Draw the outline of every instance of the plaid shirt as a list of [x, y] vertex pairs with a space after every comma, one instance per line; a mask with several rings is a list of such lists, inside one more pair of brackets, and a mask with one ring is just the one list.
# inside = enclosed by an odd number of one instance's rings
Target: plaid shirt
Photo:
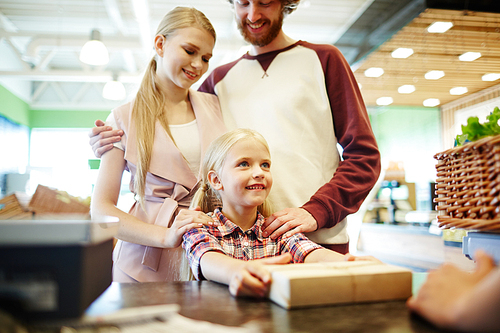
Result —
[[292, 254], [292, 263], [302, 263], [307, 255], [314, 250], [323, 247], [311, 241], [302, 233], [298, 233], [288, 238], [280, 237], [274, 240], [263, 237], [261, 227], [264, 222], [264, 218], [259, 212], [255, 223], [249, 230], [244, 231], [238, 226], [226, 218], [218, 208], [214, 212], [209, 214], [220, 226], [203, 226], [199, 228], [193, 228], [184, 234], [182, 246], [186, 252], [189, 262], [192, 271], [197, 280], [204, 279], [200, 266], [200, 261], [203, 254], [209, 251], [217, 251], [233, 258], [246, 261], [271, 257], [286, 253]]

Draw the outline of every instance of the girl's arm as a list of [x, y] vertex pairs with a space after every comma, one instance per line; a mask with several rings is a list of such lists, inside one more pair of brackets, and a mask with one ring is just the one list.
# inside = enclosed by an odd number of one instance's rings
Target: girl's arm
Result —
[[306, 263], [323, 262], [346, 261], [374, 261], [379, 262], [381, 261], [371, 256], [354, 256], [350, 254], [344, 255], [334, 251], [325, 248], [321, 248], [315, 250], [311, 252], [305, 257], [304, 262]]
[[208, 251], [201, 258], [200, 262], [202, 274], [206, 279], [225, 284], [229, 286], [230, 293], [234, 296], [242, 296], [265, 297], [268, 293], [271, 281], [271, 274], [261, 265], [268, 264], [286, 264], [290, 262], [291, 258], [290, 254], [286, 254], [274, 257], [263, 259], [249, 261], [245, 261], [232, 258], [222, 253], [214, 251]]
[[124, 152], [120, 149], [114, 148], [102, 156], [99, 172], [91, 202], [91, 212], [94, 219], [100, 216], [114, 216], [119, 218], [120, 222], [118, 232], [116, 237], [122, 240], [133, 243], [149, 246], [164, 248], [172, 248], [180, 245], [184, 232], [194, 227], [199, 227], [202, 223], [207, 224], [212, 221], [209, 217], [199, 211], [194, 211], [182, 210], [177, 216], [171, 228], [168, 228], [144, 222], [137, 218], [123, 211], [116, 207], [119, 195], [122, 176], [125, 166]]

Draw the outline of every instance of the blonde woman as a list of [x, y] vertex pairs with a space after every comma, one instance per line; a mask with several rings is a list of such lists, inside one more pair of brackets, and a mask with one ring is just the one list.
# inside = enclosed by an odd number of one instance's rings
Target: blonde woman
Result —
[[[103, 155], [98, 177], [92, 198], [91, 210], [93, 217], [106, 215], [119, 217], [120, 224], [117, 236], [118, 240], [113, 253], [113, 280], [120, 282], [176, 281], [181, 279], [182, 236], [187, 230], [214, 222], [199, 210], [187, 210], [197, 186], [201, 158], [210, 142], [225, 131], [220, 113], [218, 99], [214, 96], [189, 89], [207, 71], [216, 37], [214, 29], [204, 14], [194, 8], [178, 7], [168, 13], [160, 23], [154, 39], [155, 56], [150, 62], [135, 99], [113, 110], [107, 122], [112, 127], [123, 131], [124, 135], [109, 153]], [[136, 201], [127, 214], [116, 207], [124, 169], [131, 173], [130, 189], [135, 195]]]

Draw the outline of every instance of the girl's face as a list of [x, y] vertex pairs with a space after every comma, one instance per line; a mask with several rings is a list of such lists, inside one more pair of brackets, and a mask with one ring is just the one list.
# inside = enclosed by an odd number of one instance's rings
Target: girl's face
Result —
[[175, 88], [174, 86], [185, 89], [189, 88], [200, 79], [203, 74], [207, 71], [215, 41], [211, 34], [204, 29], [196, 27], [189, 27], [176, 30], [175, 32], [167, 37], [161, 35], [155, 36], [155, 49], [159, 57], [156, 71], [159, 79], [163, 81], [169, 89]]
[[272, 187], [272, 176], [270, 170], [271, 163], [270, 159], [270, 155], [266, 147], [261, 143], [254, 139], [246, 139], [238, 142], [230, 149], [225, 159], [222, 169], [215, 182], [212, 186], [220, 193], [223, 204], [223, 211], [237, 211], [241, 213], [245, 210], [254, 209], [265, 201]]

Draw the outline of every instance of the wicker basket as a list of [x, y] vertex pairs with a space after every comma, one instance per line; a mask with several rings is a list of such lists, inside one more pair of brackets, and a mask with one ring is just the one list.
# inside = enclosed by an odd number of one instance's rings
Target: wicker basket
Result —
[[436, 200], [438, 213], [438, 225], [443, 228], [459, 228], [471, 230], [478, 230], [492, 232], [500, 232], [500, 135], [489, 137], [441, 152], [433, 157], [438, 160], [436, 167], [437, 171], [436, 190]]

